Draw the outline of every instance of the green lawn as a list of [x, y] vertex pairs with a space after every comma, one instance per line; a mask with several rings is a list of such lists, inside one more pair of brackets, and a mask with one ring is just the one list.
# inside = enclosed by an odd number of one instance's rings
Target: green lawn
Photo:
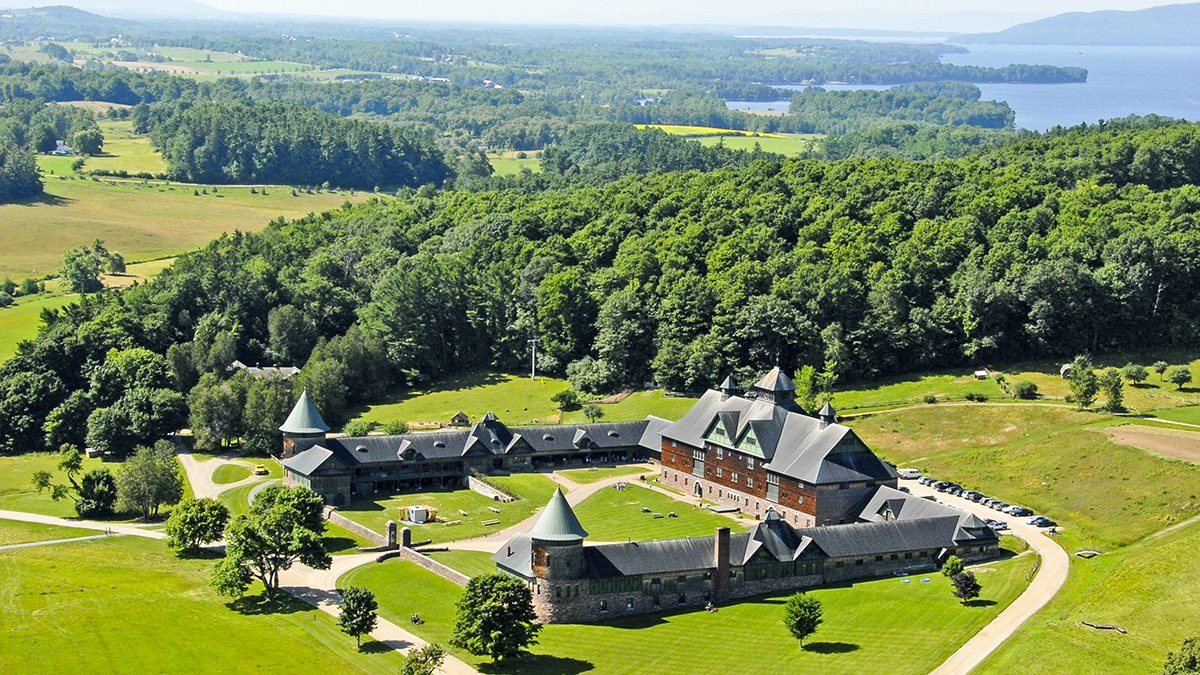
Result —
[[507, 476], [488, 476], [486, 480], [507, 492], [523, 500], [527, 500], [538, 507], [545, 505], [550, 499], [558, 485], [545, 475], [538, 473], [514, 473]]
[[0, 520], [0, 545], [6, 545], [62, 539], [100, 534], [100, 532], [84, 529], [6, 520]]
[[[1073, 558], [1068, 583], [1043, 610], [1034, 616], [974, 672], [986, 675], [1016, 673], [1034, 675], [1066, 673], [1102, 672], [1115, 675], [1138, 675], [1158, 672], [1168, 651], [1177, 651], [1185, 638], [1197, 635], [1197, 607], [1200, 603], [1200, 579], [1184, 561], [1191, 560], [1200, 544], [1200, 524], [1194, 524], [1090, 560]], [[1083, 620], [1122, 627], [1129, 632], [1099, 631], [1081, 625]]]
[[[908, 584], [892, 578], [812, 591], [824, 604], [825, 623], [811, 640], [811, 650], [801, 650], [780, 624], [784, 595], [757, 598], [722, 607], [716, 614], [694, 609], [615, 619], [601, 624], [546, 625], [531, 656], [489, 671], [530, 675], [591, 672], [620, 674], [654, 672], [663, 675], [728, 672], [927, 673], [1019, 595], [1034, 558], [1025, 556], [987, 565], [979, 574], [984, 598], [996, 604], [963, 608], [952, 596], [948, 582], [939, 574], [927, 575], [929, 584], [914, 576]], [[365, 586], [375, 591], [381, 614], [425, 638], [445, 645], [452, 629], [455, 602], [461, 588], [406, 561], [392, 560], [356, 569], [341, 579], [341, 583]], [[426, 623], [414, 627], [406, 619], [418, 612]], [[472, 665], [482, 659], [458, 653]]]
[[266, 195], [251, 195], [248, 188], [223, 187], [215, 194], [192, 196], [202, 186], [148, 184], [70, 177], [47, 177], [44, 196], [30, 201], [0, 206], [0, 241], [4, 242], [4, 255], [0, 260], [0, 278], [7, 276], [17, 279], [56, 272], [64, 250], [102, 239], [110, 250], [119, 251], [130, 261], [174, 255], [203, 245], [225, 232], [259, 230], [277, 216], [293, 218], [338, 207], [348, 199], [357, 202], [369, 197], [368, 193], [323, 193], [292, 197], [288, 188], [271, 188]]
[[1148, 534], [1200, 513], [1200, 467], [1116, 443], [1092, 428], [1124, 422], [1118, 418], [1051, 407], [970, 405], [966, 406], [933, 406], [881, 414], [851, 421], [850, 426], [883, 457], [900, 465], [917, 467], [927, 474], [947, 479], [1047, 514], [1065, 525], [1081, 546], [1097, 546], [1104, 550], [1128, 544]]
[[643, 466], [619, 466], [615, 467], [595, 467], [588, 469], [574, 469], [556, 472], [577, 483], [591, 483], [615, 476], [628, 476], [632, 479], [641, 474], [655, 473], [654, 469], [647, 469]]
[[[745, 530], [748, 525], [704, 509], [696, 509], [693, 504], [676, 500], [633, 482], [624, 491], [606, 487], [575, 506], [575, 512], [581, 523], [588, 532], [590, 541], [612, 541], [664, 539], [691, 536], [703, 536], [712, 535], [716, 527], [729, 526], [735, 531]], [[664, 517], [655, 519], [652, 513], [662, 513]], [[677, 513], [678, 517], [666, 517], [669, 512]], [[642, 507], [650, 508], [650, 513], [641, 512]]]
[[883, 378], [867, 383], [853, 383], [835, 389], [833, 403], [838, 412], [849, 412], [855, 409], [889, 407], [921, 403], [926, 396], [933, 395], [940, 400], [953, 399], [961, 400], [968, 393], [982, 393], [992, 400], [1012, 399], [994, 380], [976, 380], [971, 370], [963, 368], [961, 372], [947, 373], [926, 373]]
[[230, 512], [231, 517], [239, 515], [250, 515], [250, 505], [249, 496], [251, 491], [255, 488], [257, 484], [248, 484], [224, 491], [219, 496], [219, 501], [227, 506]]
[[790, 156], [796, 156], [809, 148], [810, 141], [797, 134], [782, 138], [768, 137], [724, 136], [719, 137], [707, 136], [696, 138], [703, 146], [715, 146], [720, 144], [727, 148], [738, 150], [753, 151], [757, 144], [762, 151]]
[[429, 557], [450, 567], [470, 577], [496, 572], [496, 564], [490, 559], [492, 554], [481, 551], [456, 550], [428, 553]]
[[[326, 526], [324, 539], [328, 552], [335, 555], [340, 554], [354, 553], [357, 546], [375, 546], [374, 542], [370, 542], [358, 535], [334, 523], [326, 522]], [[253, 483], [222, 492], [219, 496], [219, 501], [229, 509], [231, 517], [239, 515], [250, 515], [251, 511], [250, 502], [250, 493], [259, 483]]]
[[131, 121], [104, 121], [99, 124], [104, 137], [103, 153], [86, 159], [84, 166], [84, 172], [91, 170], [125, 171], [131, 174], [142, 172], [157, 174], [167, 171], [167, 165], [150, 141], [149, 136], [134, 134]]
[[[644, 419], [648, 415], [653, 415], [667, 419], [674, 420], [682, 416], [695, 404], [698, 399], [686, 397], [664, 396], [664, 390], [636, 391], [614, 404], [600, 404], [605, 414], [599, 421], [619, 421]], [[566, 412], [563, 416], [563, 423], [583, 423], [589, 421], [580, 409]]]
[[212, 481], [217, 484], [227, 484], [239, 481], [251, 476], [251, 469], [241, 464], [229, 463], [219, 465], [212, 474]]
[[400, 420], [415, 426], [432, 426], [449, 423], [451, 417], [460, 409], [475, 420], [489, 412], [494, 412], [505, 424], [514, 425], [550, 422], [557, 418], [557, 407], [549, 398], [568, 386], [566, 380], [542, 377], [534, 381], [524, 376], [476, 372], [442, 380], [423, 390], [414, 390], [393, 396], [388, 400], [372, 406], [359, 414], [358, 418], [383, 423]]
[[18, 297], [14, 305], [0, 309], [0, 364], [15, 355], [17, 344], [22, 341], [33, 339], [42, 325], [40, 316], [43, 309], [56, 309], [77, 301], [79, 296], [71, 295], [54, 295], [41, 294], [25, 297]]
[[[411, 526], [414, 540], [430, 539], [437, 543], [479, 537], [501, 530], [525, 520], [548, 501], [554, 486], [548, 478], [535, 474], [515, 474], [510, 477], [497, 479], [489, 478], [523, 497], [527, 494], [531, 496], [507, 503], [498, 502], [466, 489], [397, 495], [372, 501], [354, 500], [350, 506], [339, 509], [339, 513], [377, 532], [382, 532], [388, 520], [399, 520], [400, 508], [412, 505], [432, 506], [438, 510], [438, 522]], [[499, 520], [499, 524], [483, 525], [483, 521]], [[470, 514], [463, 517], [459, 512], [460, 508]], [[456, 520], [461, 522], [455, 526], [446, 524]], [[499, 513], [491, 512], [488, 507], [499, 509]]]
[[1150, 413], [1157, 417], [1164, 419], [1187, 423], [1200, 425], [1200, 406], [1191, 406], [1153, 411]]
[[115, 673], [267, 672], [396, 673], [402, 659], [390, 649], [357, 650], [353, 639], [340, 633], [332, 617], [298, 601], [284, 602], [276, 613], [239, 612], [229, 607], [208, 585], [212, 561], [176, 558], [161, 541], [123, 537], [0, 551], [0, 582], [5, 600], [0, 605], [0, 650], [5, 674], [60, 672]]
[[[55, 482], [66, 482], [65, 474], [56, 469], [58, 458], [56, 453], [31, 453], [23, 455], [0, 458], [0, 509], [23, 511], [59, 517], [75, 517], [74, 502], [68, 499], [55, 502], [51, 498], [48, 491], [39, 493], [33, 486], [32, 477], [35, 472], [43, 470], [51, 472]], [[120, 462], [97, 459], [85, 459], [83, 463], [83, 473], [99, 467], [108, 467], [115, 475], [121, 467]]]
[[497, 176], [508, 176], [517, 174], [526, 168], [535, 173], [541, 171], [541, 158], [531, 156], [523, 159], [516, 158], [514, 153], [489, 153], [488, 160]]

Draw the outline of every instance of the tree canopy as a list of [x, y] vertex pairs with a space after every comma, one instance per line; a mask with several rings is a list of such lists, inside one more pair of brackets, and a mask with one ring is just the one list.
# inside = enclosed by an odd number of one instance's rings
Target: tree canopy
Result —
[[496, 660], [516, 657], [525, 652], [526, 648], [536, 643], [536, 637], [542, 626], [536, 622], [530, 590], [521, 580], [507, 575], [487, 574], [472, 578], [456, 604], [457, 612], [450, 644], [478, 656], [487, 656]]

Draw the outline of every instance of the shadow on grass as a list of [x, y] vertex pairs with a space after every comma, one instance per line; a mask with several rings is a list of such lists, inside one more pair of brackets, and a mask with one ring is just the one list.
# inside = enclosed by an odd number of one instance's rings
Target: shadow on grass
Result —
[[326, 552], [330, 554], [351, 553], [355, 552], [358, 543], [354, 540], [347, 537], [327, 536], [322, 538], [325, 546]]
[[479, 672], [488, 674], [523, 675], [574, 675], [594, 670], [594, 665], [590, 662], [578, 659], [540, 654], [530, 654], [512, 660], [481, 664], [478, 667]]
[[314, 607], [290, 595], [282, 590], [278, 590], [275, 595], [274, 599], [268, 600], [264, 594], [240, 597], [226, 604], [227, 607], [243, 615], [291, 614], [304, 612], [315, 611]]
[[47, 193], [44, 193], [39, 196], [14, 202], [13, 204], [21, 206], [60, 206], [76, 201], [73, 199]]
[[854, 652], [860, 649], [859, 645], [851, 643], [841, 642], [812, 642], [802, 646], [804, 651], [821, 654], [838, 654]]
[[176, 555], [179, 559], [198, 560], [217, 560], [225, 557], [224, 546], [209, 548], [187, 549], [178, 551]]
[[969, 607], [986, 607], [993, 606], [997, 604], [995, 600], [985, 599], [976, 599], [963, 603], [964, 606]]
[[364, 654], [376, 654], [387, 653], [399, 648], [404, 648], [410, 646], [406, 641], [394, 646], [390, 641], [380, 641], [372, 639], [359, 646], [358, 651]]

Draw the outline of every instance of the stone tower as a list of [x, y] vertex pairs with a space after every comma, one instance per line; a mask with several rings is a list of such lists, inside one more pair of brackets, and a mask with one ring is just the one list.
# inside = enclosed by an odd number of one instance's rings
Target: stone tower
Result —
[[553, 621], [558, 614], [571, 614], [571, 606], [587, 595], [586, 582], [579, 583], [585, 575], [583, 541], [587, 534], [560, 490], [557, 489], [528, 535], [531, 541], [531, 566], [533, 575], [537, 580], [533, 598], [535, 611], [541, 621]]
[[279, 428], [283, 435], [283, 451], [282, 458], [288, 458], [323, 442], [326, 438], [326, 434], [330, 429], [324, 421], [305, 389], [286, 420]]

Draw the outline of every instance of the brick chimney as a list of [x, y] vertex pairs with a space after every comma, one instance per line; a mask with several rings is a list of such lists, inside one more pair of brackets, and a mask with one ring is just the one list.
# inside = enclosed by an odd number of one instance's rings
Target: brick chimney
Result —
[[730, 544], [730, 527], [717, 527], [715, 531], [714, 544], [714, 567], [712, 589], [712, 601], [717, 602], [722, 601], [728, 597]]

